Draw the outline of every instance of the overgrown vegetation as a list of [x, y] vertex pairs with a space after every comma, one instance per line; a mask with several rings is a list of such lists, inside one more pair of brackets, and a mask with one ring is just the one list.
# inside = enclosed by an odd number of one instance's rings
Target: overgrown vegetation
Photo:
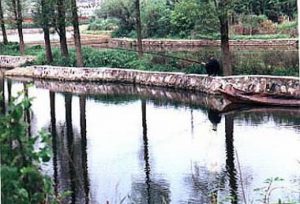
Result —
[[[142, 70], [157, 71], [182, 72], [188, 73], [205, 74], [206, 72], [203, 65], [196, 63], [192, 63], [183, 59], [190, 59], [197, 62], [207, 61], [210, 55], [220, 58], [220, 52], [216, 49], [207, 49], [196, 52], [169, 52], [157, 53], [157, 55], [149, 54], [145, 53], [143, 58], [139, 60], [137, 53], [133, 51], [109, 49], [103, 49], [99, 50], [94, 48], [84, 47], [83, 50], [84, 65], [87, 67], [103, 67], [122, 68]], [[233, 73], [237, 75], [241, 74], [258, 75], [298, 76], [298, 66], [299, 68], [298, 55], [289, 51], [240, 51], [235, 53], [232, 59], [233, 61]], [[70, 49], [70, 55], [68, 59], [61, 56], [61, 51], [57, 48], [53, 50], [53, 56], [54, 60], [50, 65], [61, 66], [65, 66], [76, 67], [76, 57], [74, 49]], [[46, 57], [43, 49], [40, 45], [25, 49], [25, 53], [37, 56], [36, 64], [47, 64]], [[2, 54], [19, 55], [17, 44], [13, 43], [5, 46], [0, 43], [0, 50]]]
[[[31, 99], [24, 96], [24, 94], [19, 94], [17, 97], [13, 98], [11, 103], [9, 105], [7, 113], [4, 115], [0, 115], [0, 121], [1, 161], [1, 203], [5, 204], [9, 204], [13, 203], [18, 204], [29, 204], [52, 203], [57, 203], [54, 195], [51, 178], [41, 173], [40, 168], [41, 163], [49, 161], [51, 150], [49, 144], [49, 135], [43, 131], [39, 133], [39, 135], [32, 137], [27, 131], [28, 124], [24, 122], [25, 112], [30, 110], [31, 103]], [[34, 148], [38, 140], [39, 142], [39, 149]]]
[[[2, 43], [0, 43], [0, 51], [1, 55], [9, 55], [16, 56], [20, 55], [19, 50], [19, 44], [15, 42], [10, 42], [6, 45], [5, 45]], [[27, 47], [25, 50], [25, 55], [37, 55], [43, 51], [44, 51], [43, 47], [39, 45], [37, 46]]]
[[[216, 7], [214, 1], [204, 0], [199, 1], [195, 0], [166, 1], [158, 0], [144, 1], [141, 7], [143, 30], [143, 38], [167, 38], [220, 39], [218, 12]], [[246, 1], [233, 1], [229, 4], [230, 22], [230, 32], [231, 38], [241, 39], [240, 35], [246, 35], [247, 39], [260, 38], [264, 35], [269, 35], [270, 39], [275, 34], [285, 34], [280, 36], [283, 38], [297, 37], [297, 16], [296, 1], [285, 0], [280, 2], [273, 0], [262, 3], [248, 0]], [[120, 37], [136, 37], [135, 30], [135, 18], [133, 2], [128, 0], [105, 0], [102, 6], [95, 13], [95, 17], [90, 26], [101, 30], [101, 26], [95, 27], [94, 24], [104, 24], [110, 19], [114, 19], [114, 31], [113, 36]]]

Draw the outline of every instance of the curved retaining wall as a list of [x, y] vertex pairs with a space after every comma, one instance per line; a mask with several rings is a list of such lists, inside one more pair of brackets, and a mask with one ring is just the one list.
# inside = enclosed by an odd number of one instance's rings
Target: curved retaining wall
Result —
[[218, 94], [218, 88], [224, 88], [229, 85], [233, 85], [238, 88], [247, 91], [258, 93], [266, 92], [281, 95], [283, 94], [300, 98], [300, 80], [296, 77], [283, 77], [261, 76], [239, 76], [217, 77], [209, 77], [206, 75], [202, 75], [166, 72], [155, 72], [131, 70], [125, 69], [103, 68], [72, 68], [64, 67], [42, 66], [30, 66], [32, 67], [18, 68], [6, 72], [6, 76], [16, 76], [31, 77], [41, 79], [57, 80], [62, 81], [95, 82], [113, 82], [139, 84], [145, 85], [165, 87], [169, 87], [178, 89], [193, 90], [211, 94]]
[[[143, 39], [142, 42], [144, 46], [149, 46], [178, 47], [193, 47], [216, 46], [220, 46], [221, 42], [220, 40], [171, 40], [165, 39], [161, 40], [157, 39]], [[297, 39], [275, 39], [273, 40], [230, 40], [229, 42], [230, 46], [268, 46], [266, 47], [273, 46], [297, 46]], [[135, 39], [123, 38], [112, 38], [109, 42], [109, 46], [112, 47], [120, 47], [124, 46], [127, 47], [136, 46], [136, 41]]]
[[16, 56], [0, 55], [0, 68], [12, 68], [19, 67], [27, 63], [30, 63], [34, 61], [35, 59], [35, 57], [33, 56]]

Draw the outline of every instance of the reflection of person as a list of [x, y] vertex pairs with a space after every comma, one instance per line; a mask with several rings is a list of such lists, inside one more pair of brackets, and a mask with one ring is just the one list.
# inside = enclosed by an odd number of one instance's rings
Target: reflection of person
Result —
[[218, 60], [211, 56], [209, 59], [209, 61], [205, 64], [205, 68], [208, 75], [209, 76], [215, 76], [220, 75], [220, 62], [219, 64]]
[[216, 131], [217, 129], [217, 124], [220, 123], [221, 119], [221, 116], [219, 112], [215, 110], [209, 109], [208, 112], [208, 118], [213, 125], [213, 126], [212, 130]]

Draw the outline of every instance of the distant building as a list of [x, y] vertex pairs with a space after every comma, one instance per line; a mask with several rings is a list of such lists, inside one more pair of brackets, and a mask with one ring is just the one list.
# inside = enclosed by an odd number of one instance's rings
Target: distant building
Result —
[[77, 4], [79, 15], [79, 16], [84, 17], [90, 17], [94, 15], [94, 11], [99, 7], [100, 7], [104, 0], [77, 0]]

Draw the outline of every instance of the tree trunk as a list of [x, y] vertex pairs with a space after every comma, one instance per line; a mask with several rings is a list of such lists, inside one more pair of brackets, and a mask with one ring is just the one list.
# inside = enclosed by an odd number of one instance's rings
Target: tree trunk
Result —
[[137, 38], [137, 42], [138, 52], [140, 59], [143, 55], [142, 40], [142, 29], [141, 24], [140, 7], [140, 0], [136, 0], [135, 2], [136, 16], [136, 26]]
[[0, 101], [0, 114], [1, 112], [4, 116], [6, 111], [5, 102], [5, 87], [4, 72], [0, 70], [0, 94], [1, 92]]
[[235, 167], [234, 146], [234, 138], [233, 134], [234, 128], [234, 119], [233, 115], [226, 115], [225, 118], [225, 133], [226, 153], [226, 169], [228, 177], [230, 190], [230, 196], [232, 199], [232, 204], [237, 204], [238, 202], [238, 196], [237, 171]]
[[53, 165], [54, 173], [53, 178], [54, 176], [54, 190], [55, 196], [58, 196], [58, 157], [58, 153], [57, 149], [58, 143], [57, 138], [56, 119], [56, 115], [55, 111], [56, 107], [55, 100], [55, 92], [49, 91], [50, 103], [50, 109], [51, 131], [52, 143], [53, 161]]
[[2, 33], [3, 38], [3, 42], [4, 44], [8, 44], [8, 41], [6, 31], [4, 20], [4, 18], [2, 6], [2, 0], [0, 0], [0, 21]]
[[47, 63], [49, 64], [53, 61], [53, 57], [52, 53], [50, 37], [49, 24], [49, 20], [47, 14], [47, 10], [48, 8], [46, 0], [41, 0], [42, 17], [43, 19], [43, 29], [44, 37], [45, 47]]
[[87, 148], [87, 137], [86, 118], [86, 97], [85, 95], [81, 95], [79, 96], [80, 114], [80, 120], [81, 140], [82, 161], [83, 181], [83, 185], [85, 196], [85, 203], [88, 204], [89, 202], [89, 194], [90, 194], [88, 173]]
[[77, 9], [76, 0], [71, 0], [72, 10], [72, 20], [74, 32], [74, 39], [76, 51], [76, 62], [78, 67], [82, 67], [84, 66], [82, 53], [81, 46], [81, 41], [80, 36], [79, 25]]
[[23, 35], [22, 28], [22, 23], [23, 19], [22, 18], [22, 8], [20, 0], [12, 0], [12, 2], [13, 10], [17, 27], [19, 39], [19, 48], [21, 55], [24, 55], [25, 47]]
[[221, 9], [221, 15], [219, 15], [220, 26], [221, 42], [222, 61], [223, 65], [223, 73], [226, 77], [227, 76], [232, 74], [231, 62], [230, 58], [229, 41], [229, 29], [228, 16], [228, 12], [226, 8], [228, 3], [226, 0], [221, 0], [218, 7]]
[[66, 34], [66, 28], [65, 17], [66, 13], [64, 5], [64, 0], [57, 0], [57, 4], [58, 20], [58, 30], [60, 41], [60, 46], [62, 57], [63, 55], [66, 59], [67, 58], [69, 57], [67, 41]]

